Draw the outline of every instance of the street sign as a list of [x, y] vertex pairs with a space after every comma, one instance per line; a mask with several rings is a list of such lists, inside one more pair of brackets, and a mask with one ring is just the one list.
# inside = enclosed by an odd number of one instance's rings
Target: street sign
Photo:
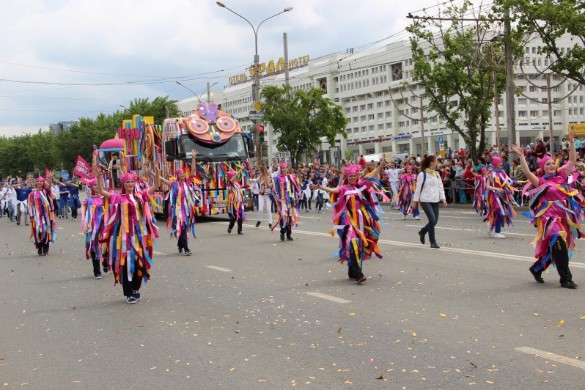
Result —
[[585, 124], [569, 124], [568, 127], [569, 132], [573, 131], [575, 132], [577, 136], [584, 136], [585, 134]]
[[255, 114], [250, 113], [249, 118], [251, 120], [261, 120], [263, 118], [263, 114], [261, 113], [253, 113]]
[[262, 111], [263, 106], [262, 102], [258, 101], [255, 101], [252, 106], [253, 110], [254, 110], [258, 112]]
[[275, 153], [275, 158], [280, 159], [290, 158], [290, 152], [288, 151], [284, 151], [286, 152], [279, 152]]

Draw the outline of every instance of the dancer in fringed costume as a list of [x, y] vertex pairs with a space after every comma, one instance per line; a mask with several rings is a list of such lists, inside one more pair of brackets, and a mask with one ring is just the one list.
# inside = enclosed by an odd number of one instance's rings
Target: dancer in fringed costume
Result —
[[271, 202], [272, 202], [271, 197], [272, 190], [274, 185], [272, 177], [264, 166], [259, 166], [260, 175], [256, 178], [249, 180], [257, 183], [259, 187], [258, 202], [258, 219], [256, 223], [256, 227], [259, 227], [262, 220], [263, 212], [265, 209], [267, 214], [269, 225], [269, 229], [273, 229], [272, 228], [273, 219], [272, 221]]
[[488, 172], [486, 168], [482, 167], [479, 172], [479, 173], [475, 175], [475, 188], [473, 202], [473, 207], [477, 213], [481, 216], [486, 216], [488, 212], [487, 201], [487, 193], [486, 189], [488, 177]]
[[31, 231], [31, 235], [34, 239], [35, 244], [39, 256], [48, 256], [50, 243], [55, 243], [56, 223], [56, 218], [51, 195], [50, 185], [52, 174], [48, 173], [47, 178], [40, 177], [36, 179], [35, 187], [28, 196], [28, 210], [30, 221]]
[[104, 230], [104, 198], [97, 193], [97, 179], [93, 179], [83, 180], [84, 184], [90, 189], [90, 195], [82, 202], [82, 222], [81, 224], [82, 230], [85, 235], [85, 249], [86, 259], [91, 259], [93, 268], [94, 277], [101, 280], [102, 274], [100, 268], [100, 261], [104, 272], [105, 273], [109, 272], [109, 268], [107, 260], [107, 247], [104, 242], [99, 242]]
[[[168, 209], [167, 228], [171, 234], [178, 238], [177, 242], [178, 252], [180, 254], [184, 253], [186, 257], [192, 254], [188, 246], [188, 232], [190, 232], [195, 239], [196, 208], [200, 200], [201, 189], [195, 182], [195, 176], [188, 177], [183, 169], [179, 169], [175, 172], [177, 176], [176, 179], [168, 180], [161, 177], [160, 180], [169, 186], [170, 190], [167, 195], [168, 205]], [[192, 151], [192, 160], [191, 169], [194, 170], [196, 166], [196, 156], [195, 151]]]
[[400, 177], [400, 188], [397, 195], [394, 200], [398, 206], [402, 215], [402, 219], [406, 219], [406, 215], [412, 214], [414, 219], [420, 219], [420, 212], [417, 206], [418, 202], [412, 202], [413, 195], [416, 191], [416, 183], [417, 175], [413, 173], [414, 169], [412, 165], [407, 165], [406, 170]]
[[333, 194], [332, 201], [334, 208], [334, 214], [332, 221], [340, 239], [338, 257], [340, 263], [348, 262], [348, 277], [360, 283], [367, 280], [362, 271], [363, 261], [371, 258], [372, 254], [382, 259], [378, 243], [380, 232], [380, 220], [378, 215], [377, 196], [381, 196], [385, 201], [389, 200], [384, 194], [378, 181], [372, 177], [359, 180], [360, 165], [352, 165], [345, 168], [344, 172], [347, 177], [347, 184], [333, 188], [325, 187], [319, 184], [313, 187]]
[[242, 226], [245, 219], [243, 191], [241, 185], [237, 181], [236, 176], [236, 172], [229, 170], [226, 174], [228, 179], [227, 190], [227, 209], [230, 220], [228, 228], [229, 235], [237, 221], [237, 232], [239, 235], [243, 235]]
[[487, 215], [483, 222], [487, 222], [487, 229], [488, 235], [497, 238], [505, 238], [501, 231], [505, 224], [508, 225], [512, 224], [512, 218], [517, 215], [513, 208], [516, 203], [514, 199], [514, 189], [512, 181], [502, 168], [502, 159], [496, 155], [492, 159], [492, 167], [488, 174], [486, 185], [486, 193]]
[[574, 178], [572, 174], [576, 161], [576, 153], [574, 140], [575, 136], [572, 132], [569, 136], [570, 147], [569, 156], [569, 162], [560, 168], [556, 167], [552, 158], [547, 155], [537, 160], [544, 175], [538, 178], [529, 168], [521, 147], [513, 146], [513, 150], [519, 155], [522, 168], [533, 189], [529, 192], [530, 200], [530, 214], [534, 225], [537, 229], [537, 235], [532, 243], [535, 244], [535, 262], [529, 269], [535, 280], [539, 283], [545, 283], [541, 273], [553, 262], [556, 266], [560, 279], [560, 285], [565, 288], [576, 289], [578, 285], [573, 282], [569, 266], [569, 260], [573, 255], [576, 239], [583, 237], [581, 225], [583, 198], [577, 189], [573, 188], [571, 183]]
[[[153, 215], [150, 208], [149, 198], [160, 185], [160, 170], [155, 175], [155, 184], [147, 189], [139, 191], [135, 191], [136, 177], [129, 172], [120, 177], [122, 188], [121, 194], [111, 193], [103, 189], [100, 178], [97, 183], [97, 192], [103, 195], [106, 199], [104, 221], [104, 237], [101, 241], [107, 243], [109, 265], [115, 276], [115, 283], [121, 283], [126, 302], [130, 304], [136, 303], [141, 298], [140, 290], [142, 282], [147, 282], [150, 278], [150, 271], [154, 247], [154, 240], [159, 236]], [[100, 177], [99, 170], [95, 161], [93, 168], [96, 177]]]
[[276, 203], [278, 216], [277, 224], [280, 228], [280, 240], [285, 242], [285, 234], [288, 241], [293, 241], [292, 232], [293, 225], [298, 227], [299, 219], [299, 203], [302, 198], [301, 186], [296, 175], [288, 173], [288, 163], [279, 163], [280, 175], [274, 177], [274, 198]]

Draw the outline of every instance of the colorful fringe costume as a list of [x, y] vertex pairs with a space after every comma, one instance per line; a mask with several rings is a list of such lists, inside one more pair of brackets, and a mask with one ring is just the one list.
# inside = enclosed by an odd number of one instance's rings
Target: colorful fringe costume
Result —
[[187, 245], [187, 238], [189, 229], [195, 239], [195, 227], [197, 211], [197, 207], [200, 201], [199, 195], [201, 192], [200, 188], [195, 184], [191, 184], [186, 181], [174, 181], [171, 185], [167, 198], [169, 202], [168, 210], [167, 227], [171, 234], [178, 238], [178, 245], [180, 254], [184, 249], [186, 253], [190, 251]]
[[488, 172], [487, 185], [497, 188], [501, 188], [504, 190], [502, 193], [490, 190], [486, 191], [487, 214], [483, 222], [488, 221], [488, 229], [490, 232], [494, 230], [499, 233], [505, 222], [508, 225], [512, 224], [512, 218], [516, 216], [516, 213], [511, 205], [516, 205], [513, 194], [515, 190], [512, 185], [512, 181], [504, 171], [499, 169]]
[[86, 259], [95, 258], [98, 260], [104, 260], [104, 256], [107, 251], [104, 244], [99, 242], [100, 235], [103, 233], [104, 225], [104, 200], [102, 196], [91, 196], [82, 202], [82, 230], [85, 234], [85, 247]]
[[276, 203], [278, 216], [276, 223], [272, 229], [273, 231], [278, 224], [280, 228], [281, 240], [283, 242], [285, 233], [289, 241], [292, 240], [292, 226], [298, 226], [299, 220], [299, 213], [300, 201], [302, 198], [302, 190], [297, 176], [292, 173], [287, 175], [281, 175], [274, 177], [273, 195]]
[[109, 201], [105, 204], [104, 227], [104, 238], [99, 242], [106, 242], [108, 249], [108, 258], [110, 269], [112, 269], [115, 277], [115, 283], [122, 283], [124, 290], [124, 296], [133, 296], [133, 290], [138, 290], [143, 279], [146, 283], [150, 278], [149, 271], [151, 267], [155, 240], [159, 235], [150, 207], [148, 190], [131, 194], [110, 194]]
[[[359, 181], [354, 185], [346, 185], [338, 187], [339, 193], [333, 193], [330, 200], [334, 205], [333, 227], [340, 239], [338, 257], [340, 263], [348, 262], [348, 277], [358, 281], [365, 281], [362, 271], [362, 261], [369, 259], [374, 253], [378, 258], [382, 258], [377, 242], [380, 234], [380, 219], [378, 215], [377, 196], [382, 196], [387, 202], [388, 198], [378, 188], [377, 180], [370, 178]], [[331, 235], [335, 234], [332, 229]]]
[[228, 228], [228, 233], [230, 233], [237, 221], [238, 230], [238, 234], [242, 234], [242, 225], [246, 218], [245, 215], [244, 206], [243, 191], [241, 185], [234, 180], [235, 172], [228, 170], [227, 175], [229, 180], [227, 184], [227, 210], [230, 220]]
[[486, 186], [487, 182], [487, 176], [481, 174], [475, 175], [475, 188], [473, 202], [473, 207], [476, 212], [481, 216], [485, 216], [488, 212], [487, 199], [487, 190]]
[[[400, 178], [400, 188], [398, 194], [393, 201], [397, 201], [397, 204], [402, 214], [405, 216], [412, 213], [413, 217], [417, 217], [421, 214], [417, 206], [418, 202], [412, 202], [413, 196], [416, 190], [416, 183], [417, 175], [407, 173], [403, 173]], [[414, 203], [414, 208], [412, 207]]]
[[33, 239], [39, 255], [48, 255], [49, 244], [55, 242], [56, 232], [56, 219], [53, 201], [49, 190], [43, 189], [35, 189], [28, 195], [28, 211], [30, 220], [31, 236]]
[[[532, 242], [535, 246], [535, 255], [536, 261], [529, 270], [534, 273], [542, 273], [551, 263], [555, 263], [561, 277], [561, 283], [571, 280], [571, 275], [568, 269], [568, 261], [574, 252], [576, 238], [584, 237], [581, 225], [583, 196], [579, 193], [578, 189], [572, 187], [569, 183], [569, 178], [562, 168], [555, 175], [539, 177], [539, 186], [528, 192], [531, 199], [529, 206], [531, 221], [537, 229], [537, 235]], [[563, 255], [559, 250], [567, 252], [567, 259], [556, 258], [555, 254]], [[529, 184], [524, 191], [530, 189]]]

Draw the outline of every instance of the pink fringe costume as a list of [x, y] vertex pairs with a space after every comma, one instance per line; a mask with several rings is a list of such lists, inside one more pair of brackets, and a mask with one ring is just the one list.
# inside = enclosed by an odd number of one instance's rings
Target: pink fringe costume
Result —
[[537, 235], [532, 242], [535, 246], [535, 255], [536, 261], [530, 268], [530, 272], [539, 276], [551, 263], [555, 263], [559, 274], [561, 283], [573, 281], [568, 267], [568, 263], [574, 252], [576, 239], [584, 237], [581, 225], [583, 196], [569, 184], [569, 178], [562, 168], [555, 175], [539, 177], [539, 186], [529, 191], [530, 198], [530, 213], [531, 221], [537, 229]]
[[[381, 228], [379, 215], [378, 196], [385, 201], [389, 201], [381, 189], [381, 185], [376, 179], [369, 178], [361, 180], [354, 185], [346, 185], [338, 187], [339, 193], [332, 193], [331, 200], [334, 206], [333, 227], [340, 239], [338, 257], [340, 263], [348, 262], [348, 275], [350, 279], [362, 282], [366, 280], [362, 272], [362, 261], [369, 259], [373, 255], [382, 258], [378, 242]], [[351, 172], [351, 166], [345, 172]], [[331, 235], [335, 234], [332, 229]]]
[[496, 233], [500, 233], [501, 229], [504, 225], [504, 223], [508, 225], [512, 224], [512, 218], [517, 215], [512, 206], [516, 204], [513, 194], [515, 190], [512, 184], [512, 181], [504, 171], [500, 169], [489, 171], [487, 182], [490, 186], [497, 188], [501, 188], [505, 191], [502, 193], [490, 190], [486, 190], [486, 197], [487, 213], [484, 222], [488, 220], [489, 232], [495, 230]]
[[228, 179], [227, 188], [227, 209], [230, 220], [228, 231], [230, 234], [237, 221], [238, 234], [243, 234], [242, 230], [243, 222], [245, 219], [245, 212], [243, 195], [243, 191], [241, 185], [236, 180], [232, 180], [236, 174], [234, 171], [228, 171], [227, 174]]
[[192, 182], [192, 177], [187, 180], [179, 182], [179, 181], [172, 182], [170, 190], [167, 196], [169, 203], [168, 208], [167, 228], [171, 234], [179, 238], [177, 243], [179, 254], [184, 250], [186, 254], [190, 253], [187, 239], [189, 230], [195, 239], [196, 208], [200, 200], [199, 194], [201, 193], [200, 188]]
[[[400, 187], [398, 195], [394, 199], [397, 203], [401, 213], [405, 216], [412, 213], [413, 217], [417, 217], [421, 214], [417, 206], [418, 202], [412, 202], [413, 196], [416, 190], [416, 183], [417, 175], [413, 174], [403, 173], [400, 178]], [[413, 203], [415, 207], [412, 207]]]
[[129, 297], [134, 295], [140, 288], [142, 281], [147, 282], [150, 278], [149, 271], [151, 267], [155, 240], [159, 235], [150, 207], [148, 189], [130, 194], [118, 194], [112, 193], [105, 206], [104, 227], [104, 237], [100, 242], [107, 242], [109, 264], [115, 276], [115, 283], [121, 283], [123, 287], [125, 296]]
[[94, 274], [97, 277], [101, 275], [100, 268], [100, 262], [102, 262], [105, 273], [109, 269], [107, 261], [107, 246], [102, 242], [100, 242], [100, 238], [104, 231], [104, 200], [103, 196], [93, 195], [84, 200], [82, 204], [82, 221], [81, 225], [83, 233], [85, 233], [85, 249], [86, 259], [91, 259], [93, 264]]
[[481, 216], [485, 216], [488, 212], [487, 199], [487, 190], [486, 186], [487, 182], [487, 177], [482, 174], [475, 175], [475, 189], [473, 201], [473, 207], [476, 212]]
[[277, 224], [280, 228], [280, 238], [283, 242], [285, 237], [292, 242], [292, 226], [298, 226], [299, 220], [299, 215], [300, 199], [302, 199], [302, 190], [297, 176], [292, 173], [287, 175], [281, 175], [274, 178], [273, 195], [276, 203], [278, 218], [272, 230], [276, 229]]
[[[33, 189], [28, 198], [28, 209], [30, 221], [31, 236], [33, 239], [39, 255], [47, 255], [49, 250], [49, 244], [55, 242], [56, 232], [56, 220], [54, 206], [50, 191], [44, 187], [43, 189]], [[44, 181], [44, 180], [42, 180], [45, 187]]]

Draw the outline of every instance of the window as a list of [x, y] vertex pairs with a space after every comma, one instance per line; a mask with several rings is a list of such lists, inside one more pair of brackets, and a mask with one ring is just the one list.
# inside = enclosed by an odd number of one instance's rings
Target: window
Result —
[[384, 153], [388, 153], [392, 152], [392, 146], [390, 145], [391, 146], [386, 146], [382, 147], [382, 152]]
[[398, 63], [391, 65], [392, 75], [392, 81], [402, 80], [403, 77], [402, 72], [402, 63]]
[[379, 120], [383, 119], [384, 115], [383, 113], [378, 113], [377, 115], [377, 119]]
[[561, 110], [554, 110], [553, 113], [554, 116], [557, 117], [561, 116]]
[[539, 111], [537, 110], [531, 110], [530, 112], [530, 116], [533, 117], [538, 117], [539, 115]]
[[369, 114], [368, 116], [368, 120], [373, 120], [375, 119], [375, 115], [373, 114]]
[[518, 112], [518, 116], [521, 117], [527, 117], [527, 111], [525, 110], [521, 110], [519, 111]]
[[367, 106], [368, 109], [373, 109], [373, 103], [369, 103]]
[[527, 98], [518, 98], [518, 104], [521, 105], [526, 105], [527, 103]]
[[366, 105], [364, 104], [365, 105], [360, 105], [360, 111], [362, 111], [366, 110]]
[[384, 103], [380, 101], [381, 102], [377, 102], [377, 108], [382, 108]]

